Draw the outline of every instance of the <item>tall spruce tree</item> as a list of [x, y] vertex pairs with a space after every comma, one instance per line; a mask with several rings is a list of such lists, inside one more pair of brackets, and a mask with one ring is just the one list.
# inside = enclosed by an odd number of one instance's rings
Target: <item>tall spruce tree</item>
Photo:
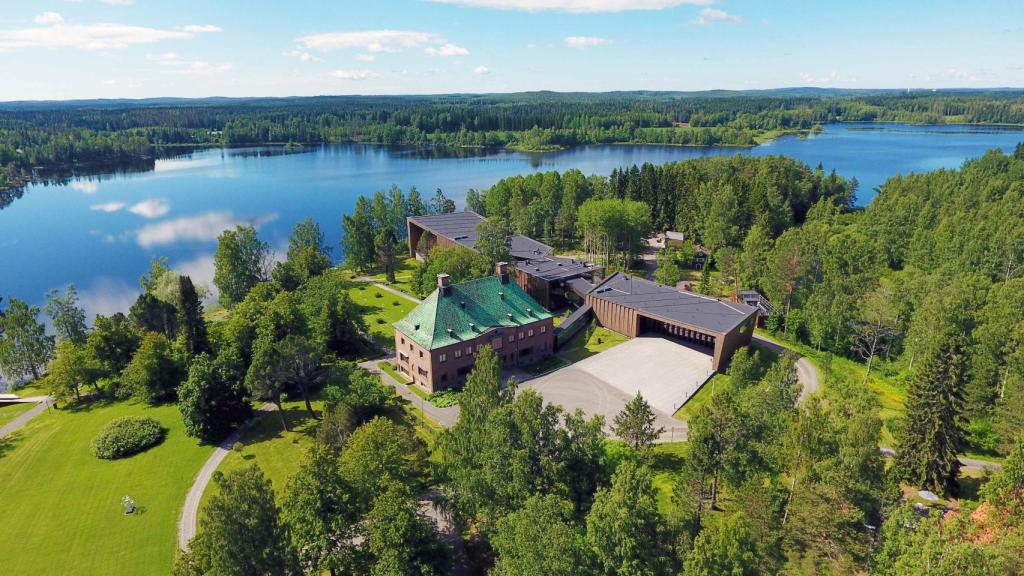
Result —
[[964, 449], [963, 386], [962, 375], [963, 353], [963, 339], [957, 334], [945, 334], [936, 338], [916, 372], [907, 399], [907, 419], [905, 431], [900, 441], [896, 459], [897, 468], [903, 480], [939, 493], [956, 494], [958, 489], [957, 479], [961, 465], [957, 457]]
[[182, 274], [179, 279], [178, 323], [186, 352], [191, 357], [199, 354], [212, 352], [203, 315], [203, 307], [196, 289], [190, 277]]

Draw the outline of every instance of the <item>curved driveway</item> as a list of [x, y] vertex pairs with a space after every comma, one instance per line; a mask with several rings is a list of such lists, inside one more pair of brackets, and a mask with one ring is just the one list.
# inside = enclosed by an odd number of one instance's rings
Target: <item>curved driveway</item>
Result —
[[235, 431], [219, 444], [200, 470], [188, 492], [178, 523], [178, 545], [181, 550], [186, 550], [190, 541], [196, 535], [197, 520], [199, 505], [203, 494], [214, 472], [229, 453], [232, 447], [252, 425], [264, 413], [274, 409], [274, 405], [268, 402], [261, 406], [257, 414], [245, 424]]

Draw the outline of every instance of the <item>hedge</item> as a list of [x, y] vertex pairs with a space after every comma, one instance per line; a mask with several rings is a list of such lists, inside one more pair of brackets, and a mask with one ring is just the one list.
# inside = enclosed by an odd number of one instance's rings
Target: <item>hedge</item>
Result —
[[126, 457], [143, 451], [162, 442], [167, 432], [160, 423], [152, 418], [127, 416], [115, 419], [108, 423], [92, 441], [91, 445], [93, 454], [97, 457], [103, 459], [116, 459]]

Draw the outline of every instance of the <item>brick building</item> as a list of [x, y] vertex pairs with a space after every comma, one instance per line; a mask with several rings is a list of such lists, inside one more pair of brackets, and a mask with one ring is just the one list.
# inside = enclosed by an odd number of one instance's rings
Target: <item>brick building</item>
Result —
[[[509, 237], [509, 252], [514, 260], [512, 273], [516, 283], [541, 305], [552, 310], [557, 310], [566, 307], [574, 298], [571, 294], [570, 281], [582, 279], [592, 282], [603, 274], [603, 269], [584, 261], [552, 255], [554, 248], [521, 234], [514, 234]], [[486, 219], [473, 211], [411, 217], [407, 219], [409, 257], [423, 258], [434, 246], [454, 247], [459, 246], [475, 251], [478, 238], [476, 227]]]
[[507, 263], [500, 263], [495, 267], [497, 275], [452, 285], [447, 274], [438, 274], [438, 288], [404, 318], [395, 324], [396, 364], [400, 372], [429, 392], [462, 387], [475, 362], [475, 356], [483, 345], [488, 344], [494, 349], [502, 365], [510, 366], [533, 363], [552, 354], [554, 347], [554, 333], [552, 315], [512, 280]]

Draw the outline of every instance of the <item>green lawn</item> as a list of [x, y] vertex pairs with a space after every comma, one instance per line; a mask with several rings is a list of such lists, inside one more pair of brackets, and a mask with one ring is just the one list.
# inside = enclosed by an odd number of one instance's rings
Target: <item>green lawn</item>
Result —
[[[808, 358], [817, 369], [821, 378], [821, 385], [826, 388], [830, 382], [844, 381], [860, 385], [864, 380], [866, 365], [850, 359], [834, 355], [826, 359], [826, 354], [818, 351], [811, 347], [784, 337], [780, 334], [768, 334], [758, 330], [756, 331], [778, 342], [788, 349]], [[872, 370], [867, 382], [867, 388], [874, 393], [880, 404], [880, 415], [883, 421], [881, 444], [888, 446], [894, 446], [893, 439], [888, 423], [905, 414], [906, 389], [885, 376], [881, 369]]]
[[414, 258], [410, 258], [400, 262], [395, 272], [395, 277], [396, 281], [392, 283], [387, 282], [384, 272], [369, 276], [373, 281], [388, 285], [401, 291], [409, 294], [413, 293], [411, 282], [415, 269], [421, 265], [419, 261]]
[[48, 395], [48, 392], [40, 380], [36, 380], [28, 382], [24, 385], [13, 390], [8, 391], [21, 397], [28, 397]]
[[408, 385], [410, 382], [408, 378], [398, 372], [392, 364], [388, 361], [380, 361], [377, 365], [381, 370], [400, 383]]
[[394, 342], [394, 329], [392, 324], [405, 316], [416, 306], [415, 302], [388, 292], [369, 284], [356, 284], [350, 288], [348, 293], [353, 302], [363, 307], [363, 316], [371, 334], [379, 343], [391, 346]]
[[[285, 414], [289, 424], [290, 432], [283, 431], [279, 414], [275, 410], [261, 415], [258, 421], [246, 432], [241, 441], [242, 447], [240, 451], [234, 450], [226, 457], [217, 470], [223, 472], [243, 467], [256, 462], [271, 481], [278, 496], [282, 495], [289, 478], [298, 468], [308, 447], [315, 438], [317, 421], [310, 417], [304, 403], [299, 399], [284, 402]], [[210, 483], [201, 500], [205, 503], [216, 490], [216, 484]], [[323, 399], [315, 398], [312, 403], [318, 417], [323, 409]]]
[[19, 403], [13, 404], [0, 405], [0, 428], [20, 415], [36, 406], [34, 403]]
[[[308, 448], [314, 442], [319, 421], [311, 418], [302, 400], [290, 400], [283, 403], [290, 430], [285, 433], [276, 410], [263, 414], [241, 439], [242, 450], [233, 450], [218, 467], [218, 471], [227, 471], [257, 463], [271, 481], [278, 498], [282, 496], [290, 478], [298, 469]], [[394, 407], [388, 411], [387, 416], [395, 421], [409, 423], [419, 437], [431, 447], [440, 429], [437, 425], [424, 419], [416, 408], [396, 397]], [[315, 396], [312, 403], [318, 418], [323, 410], [323, 400]], [[201, 506], [205, 504], [217, 488], [212, 482], [203, 495]]]
[[[7, 574], [62, 575], [169, 574], [176, 548], [177, 521], [189, 486], [212, 449], [184, 435], [181, 418], [175, 405], [151, 407], [136, 402], [98, 402], [81, 408], [43, 413], [6, 440], [0, 442], [0, 478], [4, 479], [5, 503], [0, 509], [0, 525], [10, 529], [9, 545], [0, 557], [0, 572]], [[98, 459], [90, 453], [89, 442], [109, 420], [126, 415], [149, 416], [159, 421], [169, 430], [164, 443], [127, 459], [108, 461]], [[138, 514], [124, 516], [120, 498], [130, 494], [139, 508]]]
[[581, 331], [558, 355], [574, 363], [627, 341], [629, 338], [606, 328], [593, 324], [589, 329]]
[[695, 415], [710, 401], [714, 394], [727, 390], [731, 387], [731, 380], [726, 374], [716, 373], [712, 378], [707, 381], [686, 403], [677, 410], [673, 416], [678, 419], [685, 420], [689, 420]]
[[669, 442], [655, 445], [652, 453], [651, 467], [654, 474], [653, 484], [658, 491], [658, 508], [664, 514], [671, 510], [671, 500], [675, 475], [681, 468], [686, 447], [686, 442]]
[[[714, 394], [731, 388], [731, 381], [728, 375], [723, 373], [716, 373], [673, 415], [678, 419], [688, 420], [696, 414], [710, 401]], [[776, 359], [777, 355], [766, 349], [757, 347], [761, 354], [762, 361], [765, 367]]]
[[551, 356], [540, 361], [523, 367], [523, 370], [531, 374], [537, 375], [546, 373], [570, 364], [567, 360], [556, 355], [557, 356]]

